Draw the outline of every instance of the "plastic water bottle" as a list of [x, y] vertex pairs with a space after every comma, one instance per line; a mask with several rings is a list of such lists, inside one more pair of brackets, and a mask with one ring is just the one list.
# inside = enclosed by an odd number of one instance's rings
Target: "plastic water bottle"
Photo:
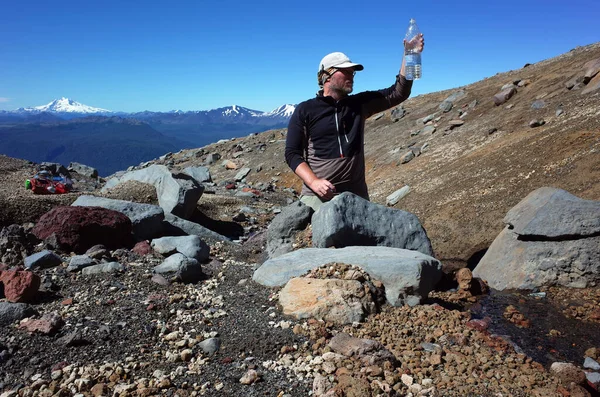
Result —
[[409, 25], [405, 38], [406, 42], [405, 49], [405, 76], [407, 80], [417, 80], [421, 78], [421, 54], [417, 47], [417, 37], [420, 33], [419, 29], [416, 23], [415, 19], [411, 19]]

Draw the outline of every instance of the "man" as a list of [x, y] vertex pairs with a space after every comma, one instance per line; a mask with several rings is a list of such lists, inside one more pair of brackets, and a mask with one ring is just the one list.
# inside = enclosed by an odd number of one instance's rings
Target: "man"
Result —
[[[340, 52], [335, 52], [327, 55], [321, 60], [317, 74], [320, 90], [315, 98], [300, 103], [290, 119], [286, 141], [285, 158], [288, 165], [304, 181], [300, 201], [316, 210], [325, 202], [342, 192], [349, 191], [369, 200], [365, 177], [364, 150], [364, 125], [367, 118], [397, 105], [407, 99], [411, 93], [412, 81], [405, 79], [403, 59], [399, 74], [391, 87], [376, 91], [368, 91], [351, 95], [355, 73], [364, 69], [361, 64], [352, 63], [346, 55]], [[422, 52], [424, 45], [423, 35], [418, 35], [417, 46]]]

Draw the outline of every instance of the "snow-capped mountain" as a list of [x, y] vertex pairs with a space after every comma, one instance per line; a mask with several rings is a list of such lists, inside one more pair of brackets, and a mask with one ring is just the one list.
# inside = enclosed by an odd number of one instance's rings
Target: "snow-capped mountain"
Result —
[[269, 117], [274, 116], [287, 118], [291, 117], [291, 116], [295, 110], [295, 106], [290, 104], [285, 104], [275, 109], [270, 112], [264, 113], [260, 116], [267, 116]]
[[62, 97], [51, 102], [45, 105], [35, 107], [25, 108], [22, 110], [30, 112], [41, 112], [64, 113], [93, 114], [103, 114], [112, 113], [112, 111], [105, 109], [88, 106], [75, 101], [66, 97]]

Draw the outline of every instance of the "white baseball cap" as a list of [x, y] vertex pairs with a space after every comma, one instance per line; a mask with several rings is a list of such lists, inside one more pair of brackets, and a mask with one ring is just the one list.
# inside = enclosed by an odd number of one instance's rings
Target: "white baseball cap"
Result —
[[363, 65], [355, 63], [352, 63], [348, 56], [341, 52], [334, 52], [325, 56], [321, 61], [319, 67], [318, 73], [325, 71], [331, 68], [353, 68], [358, 71], [360, 71], [364, 69]]

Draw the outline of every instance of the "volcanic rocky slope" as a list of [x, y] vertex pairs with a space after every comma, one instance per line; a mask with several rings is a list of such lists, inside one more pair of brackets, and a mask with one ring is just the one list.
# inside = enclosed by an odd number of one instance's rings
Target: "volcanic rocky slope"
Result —
[[[600, 341], [580, 332], [595, 329], [600, 320], [598, 288], [579, 290], [543, 288], [558, 323], [529, 321], [527, 308], [537, 305], [536, 297], [518, 296], [509, 307], [499, 298], [493, 298], [505, 316], [484, 321], [481, 307], [463, 310], [477, 299], [442, 291], [432, 292], [426, 306], [383, 307], [359, 325], [340, 326], [316, 320], [296, 320], [283, 316], [277, 302], [278, 292], [250, 281], [255, 267], [264, 260], [265, 230], [279, 209], [296, 200], [301, 185], [283, 161], [286, 130], [275, 130], [162, 156], [149, 164], [164, 164], [175, 172], [191, 165], [208, 165], [213, 180], [199, 201], [197, 221], [227, 236], [235, 229], [238, 242], [212, 244], [209, 262], [202, 264], [204, 280], [189, 285], [154, 276], [151, 270], [163, 260], [157, 252], [117, 250], [106, 254], [125, 265], [125, 273], [89, 276], [65, 269], [72, 253], [58, 252], [65, 259], [61, 265], [33, 271], [41, 278], [40, 292], [31, 302], [30, 321], [3, 324], [0, 339], [0, 395], [239, 395], [306, 396], [314, 386], [315, 395], [504, 395], [589, 395], [597, 392], [580, 377], [583, 358], [599, 360]], [[415, 214], [426, 228], [435, 255], [449, 272], [457, 268], [472, 267], [502, 229], [505, 214], [533, 190], [545, 186], [561, 188], [581, 198], [600, 201], [600, 92], [598, 78], [583, 80], [589, 62], [600, 58], [600, 44], [596, 43], [514, 71], [502, 73], [467, 86], [412, 98], [398, 107], [367, 120], [365, 146], [368, 184], [372, 201], [385, 205], [387, 196], [408, 184], [411, 192], [393, 206]], [[138, 202], [157, 204], [156, 191], [148, 185], [129, 181], [106, 193], [99, 193], [102, 182], [74, 175], [76, 191], [65, 195], [37, 196], [23, 189], [23, 181], [35, 173], [35, 164], [0, 156], [0, 225], [21, 224], [27, 230], [53, 207], [70, 204], [82, 193]], [[503, 333], [515, 337], [525, 330], [552, 339], [519, 346], [488, 331], [501, 324]], [[316, 271], [313, 277], [343, 276], [356, 271], [341, 264]], [[31, 254], [45, 247], [30, 236], [21, 243]], [[296, 248], [310, 245], [310, 229], [297, 237]], [[576, 366], [549, 369], [553, 361], [572, 361]], [[246, 177], [235, 178], [244, 167], [250, 168]], [[510, 98], [494, 96], [506, 90], [512, 91]], [[567, 334], [578, 334], [576, 342], [566, 338]], [[351, 340], [347, 335], [377, 342]]]

